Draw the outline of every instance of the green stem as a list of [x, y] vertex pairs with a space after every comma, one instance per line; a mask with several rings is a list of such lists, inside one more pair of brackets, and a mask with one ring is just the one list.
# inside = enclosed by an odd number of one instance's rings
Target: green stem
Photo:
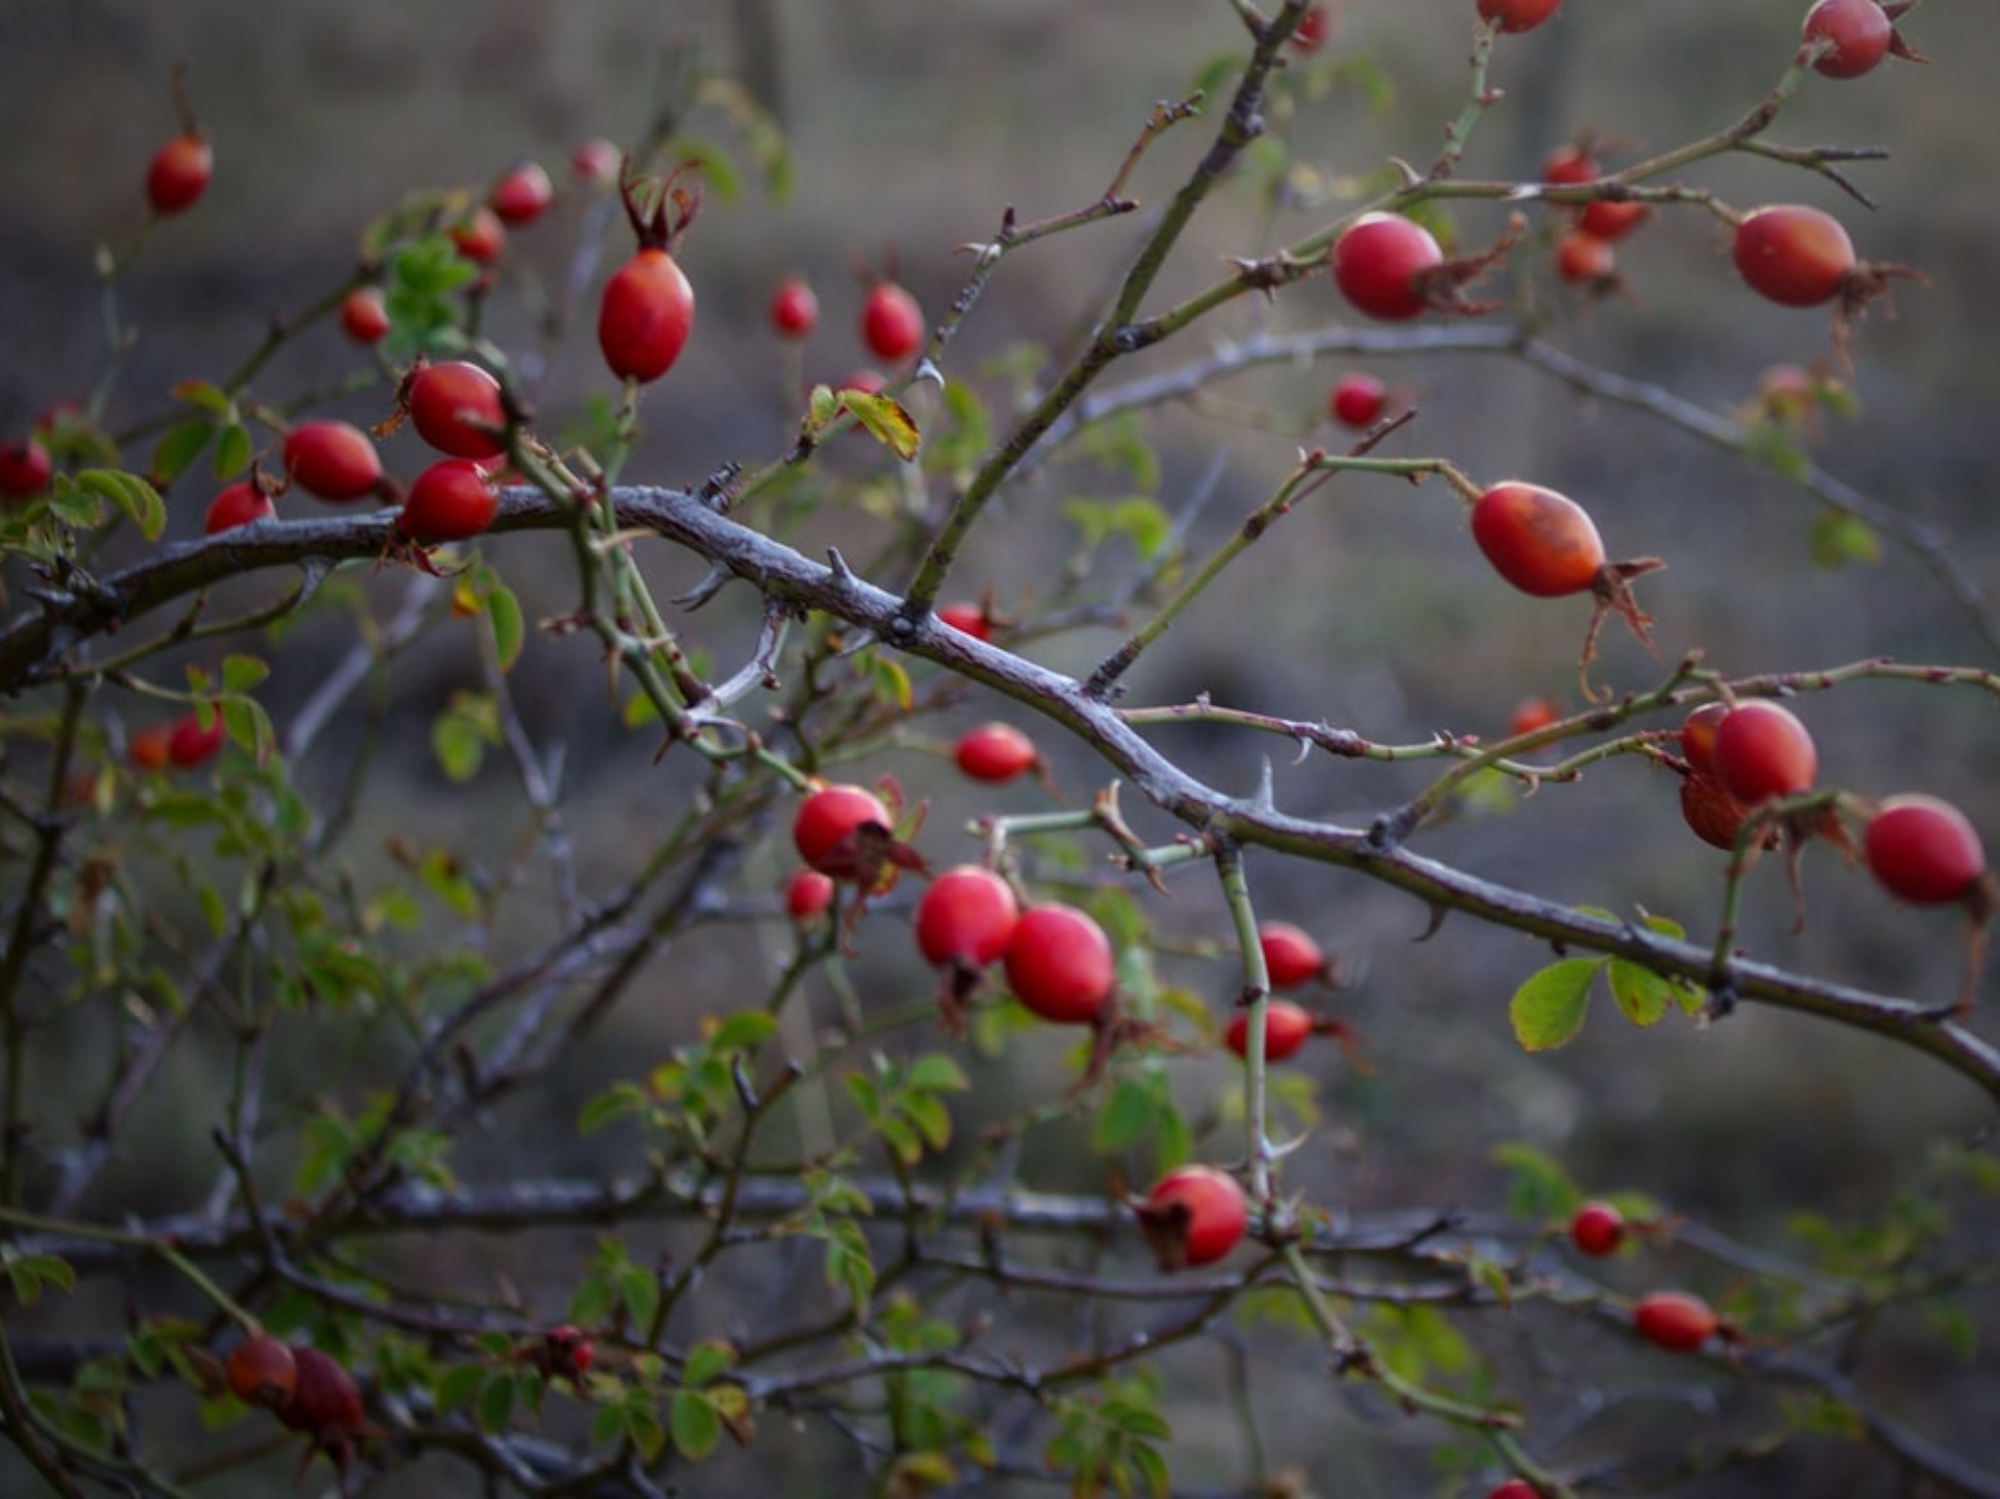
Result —
[[229, 1296], [174, 1245], [155, 1236], [71, 1220], [52, 1218], [10, 1206], [0, 1206], [0, 1222], [28, 1232], [120, 1245], [156, 1254], [248, 1333], [255, 1334], [261, 1330], [258, 1320]]
[[[1128, 270], [1098, 331], [1063, 375], [1050, 387], [1005, 442], [984, 459], [929, 544], [907, 592], [900, 618], [912, 624], [929, 613], [970, 531], [1003, 484], [1045, 434], [1106, 367], [1146, 342], [1131, 325], [1196, 210], [1223, 179], [1238, 156], [1262, 133], [1259, 108], [1267, 78], [1289, 28], [1278, 27], [1259, 40], [1216, 137], [1205, 156], [1172, 199]], [[1284, 14], [1294, 25], [1306, 8], [1304, 0], [1288, 0]]]
[[1266, 1026], [1270, 988], [1269, 976], [1247, 883], [1240, 846], [1224, 842], [1215, 851], [1215, 863], [1240, 947], [1244, 985], [1239, 1001], [1248, 1018], [1245, 1055], [1246, 1150], [1252, 1196], [1269, 1217], [1273, 1195], [1273, 1153], [1268, 1129], [1267, 1050]]

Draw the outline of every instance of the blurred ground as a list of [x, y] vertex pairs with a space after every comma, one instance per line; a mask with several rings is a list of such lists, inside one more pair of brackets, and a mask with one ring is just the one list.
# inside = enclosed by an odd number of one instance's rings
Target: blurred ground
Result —
[[[578, 139], [639, 133], [672, 46], [734, 56], [735, 3], [427, 6], [21, 0], [0, 65], [0, 319], [0, 431], [94, 379], [103, 362], [88, 247], [134, 229], [144, 160], [173, 126], [165, 80], [178, 60], [217, 148], [218, 176], [200, 212], [167, 227], [121, 297], [141, 335], [116, 409], [136, 421], [172, 380], [234, 365], [264, 318], [346, 273], [360, 223], [402, 192], [486, 181], [524, 153], [559, 166]], [[827, 325], [808, 352], [808, 375], [836, 379], [857, 365], [855, 263], [888, 257], [934, 311], [964, 277], [956, 246], [990, 233], [1010, 201], [1028, 218], [1078, 205], [1101, 191], [1154, 100], [1183, 95], [1202, 62], [1238, 42], [1223, 0], [995, 0], [971, 5], [779, 2], [774, 78], [798, 173], [794, 200], [709, 207], [687, 254], [702, 306], [685, 363], [647, 404], [646, 477], [677, 484], [774, 451], [784, 432], [762, 302], [780, 274], [801, 269], [819, 284]], [[1583, 1181], [1640, 1188], [1752, 1238], [1779, 1233], [1770, 1210], [1813, 1198], [1827, 1211], [1877, 1212], [1935, 1134], [1980, 1129], [1991, 1111], [1932, 1065], [1800, 1020], [1745, 1013], [1706, 1033], [1673, 1021], [1642, 1037], [1603, 1010], [1570, 1051], [1524, 1060], [1504, 1025], [1507, 991], [1543, 957], [1523, 942], [1456, 923], [1419, 948], [1426, 913], [1347, 874], [1257, 864], [1251, 875], [1265, 908], [1351, 945], [1368, 971], [1347, 1004], [1376, 1070], [1335, 1081], [1327, 1158], [1300, 1171], [1357, 1206], [1491, 1199], [1482, 1142], [1523, 1136], [1560, 1153]], [[2000, 531], [1990, 511], [2000, 373], [1985, 309], [2000, 220], [1989, 62], [2000, 53], [2000, 7], [1928, 5], [1908, 25], [1934, 63], [1804, 91], [1773, 134], [1786, 143], [1890, 144], [1896, 159], [1852, 169], [1882, 207], [1874, 218], [1769, 161], [1727, 160], [1690, 175], [1740, 203], [1797, 199], [1839, 208], [1864, 255], [1928, 271], [1857, 332], [1859, 420], [1828, 423], [1815, 455], [1841, 478], [1952, 536], [1954, 556], [2000, 594]], [[1668, 660], [1696, 643], [1732, 672], [1837, 664], [1870, 654], [1992, 665], [1961, 615], [1905, 554], [1841, 572], [1806, 565], [1811, 504], [1778, 477], [1484, 357], [1404, 359], [1381, 373], [1424, 392], [1424, 414], [1398, 452], [1447, 451], [1480, 477], [1526, 474], [1587, 499], [1614, 552], [1672, 558], [1642, 589]], [[1575, 611], [1523, 606], [1485, 574], [1448, 504], [1357, 482], [1314, 501], [1132, 679], [1135, 701], [1215, 700], [1354, 727], [1379, 741], [1498, 729], [1520, 696], [1574, 693]], [[1734, 120], [1783, 67], [1802, 4], [1574, 4], [1544, 37], [1501, 43], [1492, 78], [1508, 95], [1475, 136], [1466, 175], [1519, 173], [1580, 127], [1617, 131], [1624, 160]], [[1724, 410], [1746, 399], [1763, 367], [1823, 352], [1825, 321], [1758, 305], [1732, 278], [1709, 219], [1688, 213], [1649, 227], [1625, 252], [1631, 299], [1553, 311], [1551, 335], [1582, 355]], [[1719, 857], [1682, 834], [1665, 777], [1614, 765], [1500, 816], [1465, 820], [1431, 839], [1437, 857], [1581, 902], [1667, 911], [1707, 931]], [[1873, 794], [1921, 786], [1956, 799], [2000, 843], [1992, 703], [1909, 686], [1867, 685], [1806, 704], [1829, 776]], [[1395, 91], [1388, 114], [1338, 93], [1307, 119], [1302, 136], [1335, 173], [1370, 172], [1390, 152], [1426, 161], [1462, 92], [1469, 5], [1352, 4], [1335, 48], [1374, 58]], [[1753, 890], [1747, 934], [1753, 952], [1892, 992], [1949, 996], [1959, 958], [1950, 921], [1899, 913], [1821, 849], [1808, 860], [1812, 920], [1796, 938], [1776, 869]], [[1116, 224], [1053, 240], [1008, 263], [965, 331], [966, 370], [1024, 336], [1056, 340], [1083, 315], [1133, 230]], [[557, 647], [536, 647], [526, 668], [533, 727], [574, 739], [580, 829], [617, 841], [651, 751], [597, 736], [602, 688]], [[1266, 492], [1299, 443], [1180, 413], [1163, 425], [1171, 501], [1228, 447], [1206, 539], [1220, 539]], [[967, 561], [1005, 596], [1036, 587], [1068, 543], [1045, 527], [1059, 497], [1030, 494]], [[1422, 780], [1320, 758], [1279, 774], [1279, 803], [1300, 812], [1365, 817]], [[1205, 224], [1162, 285], [1162, 299], [1206, 283], [1222, 255], [1261, 253], [1314, 221], [1288, 218], [1274, 234], [1240, 201]], [[391, 818], [463, 830], [466, 804], [440, 800], [412, 711], [409, 786], [386, 794]], [[1313, 420], [1336, 367], [1255, 375], [1231, 393]], [[1310, 326], [1339, 315], [1329, 287], [1225, 314], [1217, 331]], [[1265, 747], [1205, 731], [1183, 741], [1218, 784], [1249, 789]], [[1169, 135], [1132, 183], [1154, 202], [1201, 149], [1208, 125]], [[1661, 667], [1614, 633], [1601, 671], [1620, 687], [1649, 685]], [[1210, 919], [1206, 889], [1182, 879], [1161, 920]], [[433, 705], [444, 683], [417, 671], [403, 681], [413, 710]], [[1086, 666], [1107, 642], [1094, 638], [1051, 651], [1058, 664]], [[325, 348], [272, 375], [291, 381], [345, 352]], [[1091, 785], [1089, 765], [1058, 755], [1066, 787]], [[557, 365], [551, 392], [596, 372]], [[1469, 241], [1498, 226], [1467, 211]]]

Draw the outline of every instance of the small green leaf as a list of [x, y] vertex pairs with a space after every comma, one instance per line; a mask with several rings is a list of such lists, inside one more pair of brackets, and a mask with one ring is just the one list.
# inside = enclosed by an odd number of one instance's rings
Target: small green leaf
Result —
[[218, 420], [229, 419], [233, 410], [233, 403], [225, 391], [210, 382], [199, 380], [185, 380], [174, 385], [170, 392], [174, 399], [191, 406]]
[[684, 1383], [691, 1387], [700, 1387], [710, 1384], [736, 1361], [736, 1350], [726, 1342], [712, 1340], [697, 1345], [689, 1351], [684, 1368]]
[[721, 1436], [721, 1421], [714, 1408], [697, 1393], [684, 1390], [675, 1394], [670, 1405], [669, 1420], [674, 1447], [685, 1457], [697, 1461], [705, 1458], [714, 1450]]
[[108, 469], [86, 469], [74, 476], [78, 488], [109, 501], [134, 521], [147, 541], [156, 540], [164, 529], [166, 517], [164, 502], [156, 489], [143, 478], [118, 470]]
[[1137, 1079], [1129, 1078], [1120, 1081], [1113, 1089], [1096, 1119], [1093, 1134], [1093, 1146], [1099, 1153], [1114, 1154], [1131, 1148], [1151, 1133], [1158, 1110], [1154, 1092]]
[[212, 457], [211, 468], [214, 477], [220, 481], [232, 480], [248, 466], [251, 458], [252, 442], [249, 432], [240, 422], [230, 422], [217, 429], [215, 452]]
[[249, 693], [262, 684], [270, 674], [269, 664], [259, 658], [246, 655], [231, 655], [223, 662], [222, 683], [224, 692], [235, 694]]
[[1510, 1016], [1517, 1039], [1525, 1051], [1534, 1052], [1555, 1049], [1573, 1039], [1583, 1024], [1591, 985], [1607, 960], [1599, 958], [1562, 959], [1535, 973], [1518, 988], [1510, 1003]]
[[510, 670], [520, 656], [525, 637], [523, 614], [517, 597], [511, 590], [496, 581], [484, 600], [486, 616], [493, 635], [497, 661], [502, 672]]
[[618, 1083], [587, 1101], [580, 1113], [578, 1129], [581, 1137], [588, 1137], [618, 1121], [645, 1112], [647, 1100], [643, 1090], [630, 1083]]
[[515, 1377], [510, 1373], [500, 1373], [488, 1378], [480, 1390], [477, 1408], [477, 1420], [481, 1429], [489, 1433], [495, 1433], [505, 1430], [511, 1422], [517, 1399], [517, 1387]]
[[1866, 522], [1855, 516], [1831, 512], [1819, 516], [1812, 527], [1811, 551], [1814, 562], [1824, 568], [1835, 569], [1851, 565], [1874, 565], [1882, 562], [1883, 550], [1879, 536]]
[[721, 1021], [707, 1039], [711, 1053], [722, 1054], [751, 1051], [773, 1038], [778, 1032], [778, 1023], [775, 1017], [761, 1010], [741, 1011]]
[[1655, 1024], [1674, 1002], [1676, 986], [1669, 981], [1635, 964], [1613, 959], [1608, 965], [1607, 974], [1614, 1001], [1631, 1022], [1643, 1028]]
[[479, 1364], [467, 1364], [448, 1368], [434, 1383], [434, 1397], [440, 1413], [448, 1415], [468, 1406], [480, 1391], [488, 1372]]
[[919, 1057], [911, 1064], [907, 1076], [907, 1083], [912, 1090], [924, 1092], [959, 1092], [969, 1090], [970, 1084], [959, 1064], [951, 1057], [931, 1052]]
[[212, 424], [206, 421], [192, 421], [170, 428], [154, 447], [151, 463], [151, 478], [155, 486], [162, 489], [168, 488], [189, 469], [207, 446], [214, 432]]

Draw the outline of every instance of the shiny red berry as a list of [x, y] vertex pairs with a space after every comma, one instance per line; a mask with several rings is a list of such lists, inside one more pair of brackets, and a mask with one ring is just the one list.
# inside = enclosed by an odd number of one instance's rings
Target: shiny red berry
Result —
[[207, 762], [219, 752], [226, 740], [226, 732], [220, 711], [212, 708], [208, 725], [203, 727], [198, 712], [191, 711], [174, 723], [168, 743], [168, 757], [173, 764], [182, 769], [194, 769]]
[[892, 819], [889, 810], [879, 797], [859, 785], [833, 784], [812, 792], [799, 806], [792, 827], [795, 848], [806, 865], [836, 880], [856, 879], [869, 837], [886, 839], [891, 835]]
[[818, 323], [819, 309], [817, 299], [811, 288], [802, 278], [792, 277], [780, 283], [772, 295], [768, 309], [768, 316], [773, 329], [783, 337], [797, 339], [806, 337]]
[[1744, 282], [1767, 299], [1785, 306], [1803, 308], [1831, 302], [1849, 289], [1858, 270], [1855, 252], [1845, 228], [1831, 215], [1813, 206], [1777, 205], [1756, 210], [1741, 219], [1733, 240], [1733, 260]]
[[316, 497], [331, 501], [353, 501], [381, 491], [384, 470], [371, 436], [351, 424], [331, 419], [300, 424], [286, 435], [283, 451], [286, 468], [295, 484]]
[[1581, 1253], [1595, 1257], [1607, 1256], [1615, 1252], [1623, 1241], [1626, 1230], [1625, 1219], [1619, 1209], [1610, 1203], [1593, 1201], [1580, 1206], [1572, 1217], [1569, 1231], [1572, 1242]]
[[1362, 215], [1339, 236], [1332, 252], [1334, 281], [1351, 305], [1369, 317], [1385, 321], [1406, 321], [1420, 316], [1430, 305], [1419, 277], [1444, 263], [1441, 248], [1428, 230], [1399, 214], [1373, 212]]
[[1000, 959], [1007, 952], [1019, 921], [1019, 907], [1011, 887], [998, 874], [981, 866], [963, 865], [942, 873], [926, 888], [915, 913], [914, 928], [918, 947], [929, 964], [977, 971]]
[[505, 452], [505, 420], [500, 383], [482, 367], [461, 360], [421, 366], [406, 381], [404, 400], [417, 433], [434, 448], [450, 456], [471, 459], [491, 458]]
[[823, 872], [810, 868], [797, 870], [786, 885], [786, 911], [794, 922], [804, 923], [812, 921], [825, 913], [832, 904], [835, 893], [835, 882]]
[[1186, 1165], [1169, 1172], [1154, 1185], [1137, 1211], [1163, 1271], [1205, 1266], [1224, 1259], [1243, 1239], [1249, 1222], [1246, 1196], [1234, 1177], [1209, 1165]]
[[1500, 32], [1514, 34], [1530, 31], [1547, 22], [1561, 8], [1562, 0], [1477, 0], [1477, 10], [1480, 17], [1489, 22], [1497, 22]]
[[1603, 545], [1587, 512], [1568, 497], [1540, 485], [1511, 480], [1486, 489], [1472, 507], [1471, 524], [1475, 541], [1502, 578], [1523, 592], [1538, 597], [1558, 597], [1592, 590], [1603, 573], [1606, 559]]
[[1915, 792], [1885, 798], [1867, 824], [1864, 837], [1865, 861], [1872, 875], [1894, 895], [1919, 906], [1966, 902], [1987, 872], [1986, 858], [1978, 831], [1957, 807], [1936, 797]]
[[598, 343], [608, 368], [616, 377], [646, 383], [659, 379], [676, 363], [690, 335], [695, 311], [694, 289], [667, 250], [649, 245], [639, 250], [606, 281], [599, 306]]
[[1095, 920], [1084, 911], [1058, 902], [1031, 908], [1021, 914], [1003, 959], [1009, 989], [1022, 1005], [1041, 1018], [1058, 1023], [1087, 1023], [1097, 1019], [1115, 987], [1115, 960], [1109, 938]]
[[1803, 23], [1801, 38], [1803, 46], [1820, 48], [1810, 66], [1826, 77], [1841, 79], [1855, 78], [1871, 71], [1886, 58], [1896, 37], [1893, 22], [1877, 0], [1820, 0], [1809, 10]]
[[536, 162], [528, 161], [517, 165], [500, 178], [489, 191], [488, 204], [500, 221], [509, 226], [525, 225], [540, 217], [553, 202], [554, 188], [547, 171]]
[[1315, 939], [1301, 928], [1289, 922], [1272, 920], [1259, 924], [1258, 933], [1270, 987], [1274, 990], [1285, 990], [1304, 986], [1323, 976], [1327, 966], [1325, 954]]
[[343, 331], [357, 343], [372, 345], [380, 342], [387, 335], [390, 325], [383, 290], [374, 286], [362, 286], [351, 291], [343, 301], [339, 316]]
[[958, 740], [954, 750], [955, 763], [966, 776], [983, 782], [1004, 783], [1015, 779], [1039, 764], [1039, 756], [1033, 741], [1022, 730], [1003, 722], [992, 722], [970, 729]]
[[1328, 412], [1333, 419], [1350, 428], [1365, 429], [1381, 419], [1387, 404], [1387, 388], [1381, 380], [1367, 373], [1351, 372], [1340, 377], [1331, 388], [1328, 398]]
[[[1309, 1012], [1290, 1001], [1272, 998], [1265, 1002], [1265, 1057], [1271, 1061], [1284, 1060], [1297, 1053], [1316, 1031], [1316, 1022]], [[1237, 1055], [1247, 1057], [1249, 1048], [1250, 1018], [1248, 1011], [1239, 1010], [1231, 1018], [1224, 1032], [1224, 1044]]]
[[211, 535], [275, 516], [275, 508], [269, 496], [252, 482], [240, 481], [227, 486], [215, 496], [206, 514], [204, 525], [205, 533]]
[[1658, 1346], [1672, 1351], [1689, 1352], [1697, 1350], [1721, 1329], [1720, 1319], [1700, 1297], [1679, 1290], [1651, 1293], [1636, 1304], [1633, 1315], [1634, 1326], [1639, 1335]]
[[1768, 800], [1796, 795], [1812, 788], [1817, 774], [1817, 750], [1807, 728], [1787, 708], [1764, 699], [1741, 703], [1722, 717], [1715, 729], [1713, 754], [1716, 777], [1733, 798], [1751, 809]]
[[213, 154], [209, 140], [197, 133], [188, 133], [169, 141], [159, 149], [150, 162], [146, 180], [147, 197], [154, 212], [161, 215], [177, 214], [191, 207], [203, 194], [212, 176]]
[[53, 463], [47, 450], [39, 440], [32, 436], [0, 445], [0, 500], [19, 501], [34, 498], [48, 489], [53, 475]]
[[499, 260], [506, 248], [506, 229], [499, 216], [488, 205], [477, 205], [465, 218], [449, 226], [448, 235], [461, 257], [482, 266], [491, 266]]
[[498, 496], [488, 473], [477, 461], [462, 459], [444, 459], [425, 469], [409, 487], [396, 523], [402, 535], [420, 543], [429, 544], [468, 539], [489, 529], [498, 511]]
[[991, 624], [983, 607], [976, 603], [964, 602], [955, 602], [939, 607], [936, 617], [945, 625], [982, 641], [990, 641], [992, 637]]
[[906, 289], [892, 281], [879, 281], [870, 289], [863, 306], [861, 329], [864, 342], [876, 357], [892, 365], [899, 363], [913, 355], [921, 345], [924, 334], [923, 314], [915, 298]]

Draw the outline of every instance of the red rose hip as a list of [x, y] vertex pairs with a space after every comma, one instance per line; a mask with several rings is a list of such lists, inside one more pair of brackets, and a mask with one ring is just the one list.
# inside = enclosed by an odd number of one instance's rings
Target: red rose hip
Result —
[[605, 284], [600, 303], [598, 329], [599, 346], [608, 368], [619, 378], [647, 384], [662, 377], [677, 361], [691, 331], [694, 314], [694, 292], [684, 273], [666, 249], [647, 245], [636, 252]]
[[335, 502], [357, 500], [380, 491], [384, 471], [372, 439], [358, 428], [341, 421], [326, 420], [300, 424], [287, 434], [283, 448], [286, 467], [296, 485], [319, 498]]
[[1362, 215], [1339, 236], [1332, 252], [1332, 271], [1337, 286], [1355, 310], [1380, 321], [1407, 321], [1419, 316], [1430, 306], [1418, 277], [1443, 263], [1442, 251], [1429, 231], [1409, 219], [1393, 213], [1373, 212]]
[[1716, 779], [1729, 794], [1747, 807], [1804, 792], [1812, 786], [1817, 774], [1816, 746], [1803, 724], [1788, 710], [1772, 701], [1754, 700], [1739, 705], [1723, 716], [1715, 728], [1713, 754]]
[[1971, 897], [1986, 873], [1986, 859], [1979, 833], [1956, 806], [1936, 797], [1912, 792], [1886, 798], [1865, 826], [1864, 853], [1869, 872], [1893, 895], [1917, 905], [1940, 905], [1964, 902]]
[[977, 971], [1000, 959], [1007, 951], [1019, 920], [1019, 907], [1010, 885], [990, 869], [966, 864], [944, 872], [927, 887], [915, 913], [915, 935], [920, 950], [930, 964]]
[[504, 435], [506, 420], [499, 381], [482, 367], [461, 360], [421, 366], [406, 379], [403, 399], [418, 433], [430, 446], [454, 458], [479, 459], [495, 457], [505, 450]]
[[1003, 958], [1008, 987], [1027, 1010], [1054, 1023], [1088, 1023], [1098, 1018], [1115, 985], [1115, 962], [1110, 940], [1095, 920], [1082, 910], [1062, 903], [1050, 903], [1022, 912]]
[[1245, 1195], [1234, 1177], [1212, 1166], [1187, 1165], [1167, 1173], [1153, 1187], [1136, 1211], [1163, 1271], [1202, 1267], [1225, 1258], [1243, 1239], [1249, 1219]]

